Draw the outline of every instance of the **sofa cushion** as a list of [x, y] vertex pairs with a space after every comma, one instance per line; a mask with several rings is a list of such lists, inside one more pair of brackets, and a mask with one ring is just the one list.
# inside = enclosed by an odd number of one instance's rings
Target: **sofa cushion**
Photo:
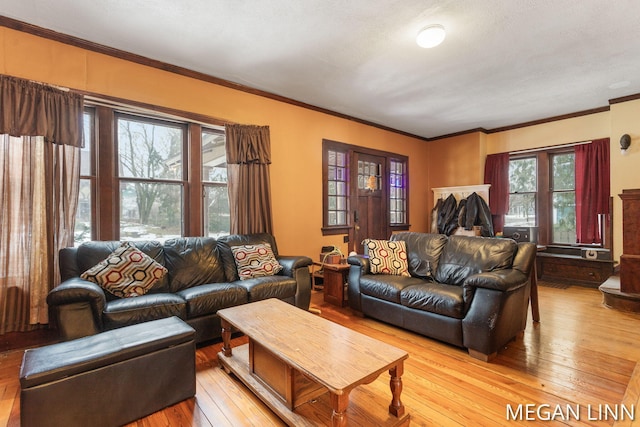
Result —
[[212, 283], [226, 282], [226, 278], [216, 239], [209, 237], [185, 237], [165, 240], [164, 249], [166, 264], [170, 281], [170, 288], [173, 293], [193, 286]]
[[147, 294], [140, 297], [114, 300], [107, 304], [103, 313], [103, 320], [105, 329], [112, 329], [167, 317], [176, 316], [182, 319], [186, 319], [186, 301], [180, 296], [176, 294], [164, 293], [156, 293], [154, 294]]
[[121, 298], [136, 297], [146, 294], [151, 288], [156, 283], [166, 274], [168, 270], [128, 242], [123, 242], [118, 248], [97, 264], [81, 274], [81, 278], [94, 282], [113, 295]]
[[187, 301], [187, 318], [189, 319], [206, 315], [215, 314], [220, 309], [234, 306], [244, 304], [248, 302], [248, 294], [246, 289], [238, 284], [224, 283], [213, 283], [190, 287], [176, 293]]
[[473, 236], [449, 236], [439, 261], [438, 267], [435, 273], [435, 278], [437, 282], [455, 285], [461, 285], [468, 276], [482, 272], [488, 272], [511, 267], [517, 247], [516, 241], [509, 239], [474, 237]]
[[279, 264], [274, 255], [269, 244], [265, 243], [259, 244], [241, 245], [231, 247], [240, 280], [244, 280], [258, 277], [271, 276], [276, 274], [282, 270], [282, 266]]
[[363, 243], [366, 255], [368, 255], [370, 262], [370, 272], [373, 274], [386, 274], [404, 276], [409, 277], [406, 246], [405, 241], [393, 241], [369, 239], [365, 239]]
[[463, 294], [463, 288], [460, 286], [450, 285], [432, 282], [424, 282], [418, 285], [408, 286], [401, 290], [400, 295], [402, 305], [408, 307], [442, 315], [458, 319], [464, 318], [466, 310]]
[[272, 298], [276, 298], [284, 300], [295, 297], [297, 290], [297, 283], [295, 279], [287, 276], [269, 276], [238, 281], [233, 283], [240, 285], [248, 291], [248, 302], [252, 302]]
[[412, 276], [424, 278], [432, 277], [437, 269], [440, 256], [448, 239], [446, 235], [442, 234], [437, 234], [410, 232], [400, 232], [392, 235], [390, 240], [399, 241], [404, 241], [406, 244], [409, 272]]
[[360, 277], [360, 293], [398, 304], [401, 302], [401, 291], [408, 286], [424, 283], [424, 279], [392, 275], [364, 275]]

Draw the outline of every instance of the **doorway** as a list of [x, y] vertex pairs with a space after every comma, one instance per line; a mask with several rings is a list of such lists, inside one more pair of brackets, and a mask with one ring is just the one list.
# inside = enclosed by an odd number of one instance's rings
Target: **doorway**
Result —
[[363, 253], [362, 241], [367, 238], [376, 239], [388, 239], [386, 194], [385, 169], [386, 161], [385, 157], [358, 152], [354, 152], [351, 182], [357, 183], [352, 188], [351, 200], [355, 201], [352, 207], [353, 229], [353, 250], [359, 253]]

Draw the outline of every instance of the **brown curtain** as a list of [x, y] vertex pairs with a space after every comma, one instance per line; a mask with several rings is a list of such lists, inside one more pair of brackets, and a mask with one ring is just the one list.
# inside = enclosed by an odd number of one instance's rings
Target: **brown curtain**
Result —
[[237, 234], [259, 233], [263, 232], [272, 234], [272, 216], [269, 166], [271, 162], [270, 155], [270, 135], [268, 126], [260, 126], [231, 124], [226, 126], [226, 147], [230, 212], [230, 233]]
[[7, 134], [13, 136], [41, 136], [48, 142], [81, 147], [82, 143], [83, 96], [37, 83], [0, 74], [0, 134]]
[[489, 191], [489, 205], [491, 212], [494, 232], [503, 231], [505, 219], [505, 215], [508, 213], [509, 207], [509, 153], [497, 153], [486, 157], [484, 179], [485, 184], [491, 184]]
[[61, 248], [73, 245], [73, 233], [78, 196], [80, 156], [82, 129], [83, 99], [80, 95], [48, 87], [40, 84], [0, 75], [0, 232], [0, 334], [15, 331], [27, 331], [48, 323], [47, 293], [59, 282], [58, 253]]

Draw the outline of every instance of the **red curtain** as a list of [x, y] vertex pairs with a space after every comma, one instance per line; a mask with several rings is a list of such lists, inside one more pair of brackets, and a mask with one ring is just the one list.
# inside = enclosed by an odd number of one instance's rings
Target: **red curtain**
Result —
[[500, 153], [487, 156], [485, 164], [484, 183], [491, 184], [489, 191], [489, 205], [492, 216], [493, 228], [495, 233], [503, 231], [505, 216], [508, 212], [509, 208], [509, 153]]
[[598, 214], [609, 214], [610, 182], [610, 142], [608, 137], [603, 139], [595, 140], [590, 144], [583, 144], [575, 147], [576, 210], [576, 230], [578, 243], [603, 243], [598, 218]]

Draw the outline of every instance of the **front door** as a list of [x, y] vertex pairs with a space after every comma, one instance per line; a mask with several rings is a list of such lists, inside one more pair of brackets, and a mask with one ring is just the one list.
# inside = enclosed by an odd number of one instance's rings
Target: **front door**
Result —
[[385, 202], [386, 192], [385, 171], [386, 159], [383, 157], [354, 152], [354, 163], [357, 167], [352, 168], [352, 182], [358, 183], [352, 189], [351, 200], [356, 201], [352, 207], [353, 231], [353, 237], [351, 248], [358, 253], [363, 253], [362, 241], [367, 238], [378, 239], [388, 239], [387, 220], [387, 206]]

